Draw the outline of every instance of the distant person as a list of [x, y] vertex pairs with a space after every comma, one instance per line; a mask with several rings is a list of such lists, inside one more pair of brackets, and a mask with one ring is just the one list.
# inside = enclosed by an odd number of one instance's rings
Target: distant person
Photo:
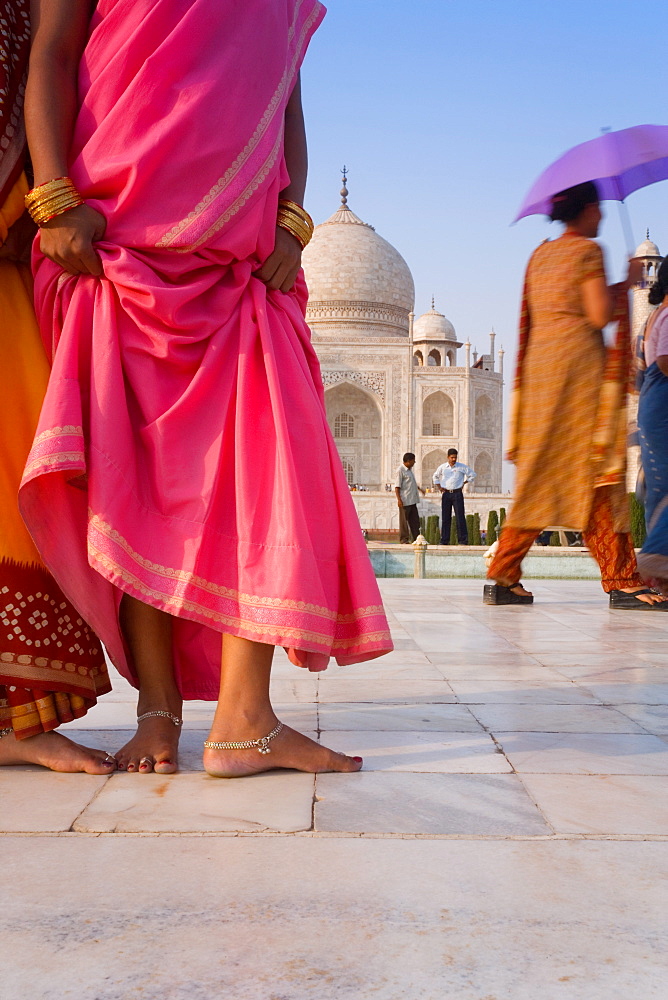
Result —
[[420, 533], [420, 519], [417, 506], [419, 499], [419, 493], [425, 496], [425, 491], [417, 485], [414, 474], [412, 470], [415, 463], [415, 454], [406, 452], [403, 457], [403, 464], [399, 466], [395, 478], [395, 492], [399, 509], [400, 543], [407, 544], [417, 538]]
[[[553, 198], [551, 219], [565, 223], [565, 231], [558, 239], [540, 244], [530, 259], [525, 278], [517, 368], [513, 389], [508, 458], [517, 465], [515, 498], [499, 540], [499, 547], [487, 573], [495, 585], [486, 585], [483, 600], [489, 604], [530, 604], [534, 598], [520, 583], [522, 560], [536, 538], [549, 525], [560, 525], [583, 533], [585, 543], [601, 567], [603, 589], [609, 594], [610, 609], [668, 610], [668, 603], [642, 585], [629, 530], [629, 512], [625, 486], [626, 432], [625, 400], [630, 364], [627, 293], [640, 277], [641, 261], [631, 260], [625, 282], [607, 287], [602, 249], [595, 241], [602, 216], [597, 188], [591, 181], [562, 191]], [[614, 320], [618, 323], [616, 343], [607, 349], [601, 329]]]
[[668, 595], [668, 257], [659, 268], [656, 284], [649, 290], [649, 303], [658, 307], [650, 316], [646, 324], [643, 341], [644, 372], [638, 409], [638, 426], [646, 490], [645, 512], [648, 534], [638, 558], [638, 564], [641, 575]]
[[476, 472], [463, 463], [457, 461], [458, 451], [454, 448], [449, 448], [447, 454], [447, 461], [438, 467], [433, 476], [433, 483], [437, 485], [442, 495], [441, 544], [446, 546], [450, 541], [452, 509], [455, 513], [458, 544], [463, 545], [468, 545], [468, 536], [463, 495], [463, 486], [476, 478]]

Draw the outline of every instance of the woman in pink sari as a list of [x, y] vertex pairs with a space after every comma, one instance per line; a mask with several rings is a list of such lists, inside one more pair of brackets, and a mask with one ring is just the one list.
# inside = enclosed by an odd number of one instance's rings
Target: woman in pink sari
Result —
[[393, 646], [339, 458], [326, 423], [319, 367], [304, 320], [306, 292], [300, 268], [301, 240], [277, 223], [280, 198], [301, 207], [306, 180], [306, 150], [299, 87], [299, 66], [325, 8], [314, 0], [102, 0], [38, 0], [26, 113], [37, 188], [67, 174], [82, 202], [43, 223], [35, 258], [37, 312], [54, 367], [21, 492], [21, 508], [44, 559], [67, 595], [102, 639], [114, 664], [139, 688], [137, 735], [116, 755], [122, 769], [167, 773], [175, 769], [182, 698], [219, 699], [203, 765], [213, 775], [236, 776], [274, 767], [358, 771], [362, 760], [337, 754], [280, 725], [268, 698], [273, 646], [285, 646], [296, 665], [321, 670], [332, 655], [343, 664], [380, 656]]

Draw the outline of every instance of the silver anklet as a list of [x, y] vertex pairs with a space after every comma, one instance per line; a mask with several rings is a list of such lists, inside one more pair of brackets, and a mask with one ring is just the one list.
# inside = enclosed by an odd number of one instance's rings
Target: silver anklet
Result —
[[252, 749], [257, 748], [259, 753], [265, 755], [271, 752], [268, 743], [276, 737], [283, 729], [283, 723], [279, 722], [278, 724], [268, 735], [258, 739], [236, 742], [228, 742], [204, 741], [204, 747], [208, 749], [222, 750], [233, 749]]
[[4, 729], [0, 729], [0, 738], [11, 735], [14, 731], [13, 728], [2, 728]]
[[154, 711], [147, 712], [138, 717], [137, 718], [137, 724], [144, 720], [151, 717], [161, 717], [168, 718], [177, 728], [183, 726], [183, 720], [174, 714], [167, 711], [160, 710]]

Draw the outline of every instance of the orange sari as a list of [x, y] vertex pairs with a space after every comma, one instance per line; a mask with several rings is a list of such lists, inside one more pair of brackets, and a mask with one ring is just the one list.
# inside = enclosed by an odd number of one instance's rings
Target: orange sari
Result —
[[[17, 740], [30, 737], [82, 716], [111, 687], [100, 644], [48, 573], [20, 516], [17, 503], [18, 488], [38, 420], [48, 378], [49, 368], [32, 307], [32, 280], [29, 267], [9, 259], [0, 259], [0, 390], [2, 394], [3, 445], [0, 460], [0, 729], [13, 729]], [[22, 215], [27, 182], [22, 174], [12, 187], [0, 210], [0, 244], [5, 242], [11, 225]]]

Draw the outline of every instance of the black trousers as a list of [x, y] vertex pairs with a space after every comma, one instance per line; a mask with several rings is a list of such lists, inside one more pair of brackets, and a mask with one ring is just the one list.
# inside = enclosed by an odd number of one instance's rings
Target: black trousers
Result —
[[441, 539], [441, 544], [446, 545], [450, 544], [451, 522], [452, 509], [454, 509], [456, 520], [458, 545], [468, 545], [468, 535], [464, 505], [463, 492], [461, 488], [452, 492], [445, 491], [442, 496]]
[[[405, 505], [399, 508], [399, 520], [400, 542], [405, 543], [415, 540], [420, 533], [420, 517], [418, 511], [417, 504]], [[409, 529], [412, 536], [412, 540], [409, 536]]]

